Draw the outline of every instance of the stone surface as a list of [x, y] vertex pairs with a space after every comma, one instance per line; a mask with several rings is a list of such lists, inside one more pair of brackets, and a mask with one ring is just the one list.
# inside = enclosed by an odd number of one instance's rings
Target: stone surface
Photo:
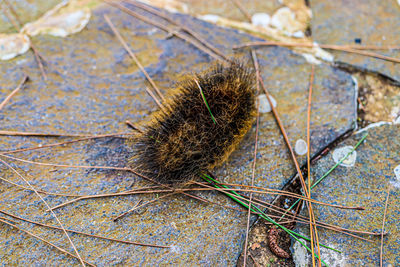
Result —
[[[331, 1], [327, 0], [312, 0], [310, 3], [313, 14], [313, 18], [311, 24], [312, 32], [312, 36], [315, 41], [322, 44], [335, 44], [340, 45], [355, 44], [355, 39], [361, 39], [361, 45], [398, 45], [398, 37], [400, 34], [400, 6], [393, 0], [389, 1], [361, 0], [348, 1], [348, 0]], [[332, 52], [335, 56], [335, 61], [342, 62], [375, 72], [381, 73], [394, 79], [400, 82], [400, 71], [399, 64], [374, 58], [341, 52]], [[399, 50], [387, 51], [379, 51], [378, 49], [377, 53], [397, 58], [400, 58], [400, 54]]]
[[[102, 15], [107, 14], [132, 48], [150, 75], [165, 94], [188, 73], [204, 69], [212, 62], [211, 58], [191, 45], [177, 38], [167, 38], [167, 34], [113, 8], [101, 6], [95, 9], [88, 25], [82, 32], [63, 38], [39, 36], [33, 38], [35, 45], [48, 62], [48, 82], [43, 81], [32, 54], [28, 53], [7, 62], [0, 63], [0, 99], [4, 99], [27, 73], [32, 79], [7, 105], [0, 113], [1, 130], [82, 134], [88, 133], [95, 134], [126, 132], [125, 119], [137, 124], [147, 119], [157, 106], [143, 88], [148, 85], [143, 75], [124, 50], [104, 20]], [[158, 196], [149, 194], [79, 201], [55, 212], [66, 227], [116, 238], [142, 242], [172, 245], [172, 249], [138, 247], [73, 235], [74, 242], [84, 258], [101, 266], [114, 264], [137, 265], [234, 265], [241, 251], [247, 220], [247, 213], [223, 208], [178, 195], [163, 199], [149, 205], [138, 214], [131, 214], [116, 222], [111, 219], [132, 207], [139, 200], [148, 201]], [[270, 47], [257, 50], [265, 84], [277, 101], [277, 108], [293, 146], [296, 140], [305, 136], [308, 83], [311, 67], [303, 58], [284, 48]], [[349, 75], [332, 67], [321, 65], [316, 68], [312, 112], [312, 153], [317, 152], [346, 132], [353, 128], [356, 115], [354, 83]], [[36, 187], [47, 191], [80, 194], [95, 194], [124, 191], [132, 187], [137, 188], [149, 184], [131, 174], [122, 172], [62, 168], [32, 165], [8, 160]], [[15, 156], [36, 161], [80, 165], [124, 166], [132, 151], [123, 139], [107, 138], [53, 148], [20, 153]], [[294, 174], [294, 168], [283, 140], [271, 113], [265, 113], [260, 116], [259, 145], [255, 185], [280, 189]], [[78, 263], [37, 240], [3, 225], [0, 229], [1, 264], [8, 265], [37, 264], [70, 265]], [[43, 205], [32, 192], [19, 189], [3, 181], [0, 184], [0, 209], [39, 221], [55, 224], [50, 214], [46, 213]], [[255, 126], [223, 166], [214, 171], [219, 180], [232, 183], [250, 184]], [[184, 15], [173, 15], [176, 19], [193, 29], [228, 55], [233, 56], [231, 46], [256, 39], [233, 30], [220, 28]], [[30, 147], [61, 141], [53, 138], [0, 137], [0, 150]], [[72, 250], [62, 234], [22, 223], [22, 227], [34, 232], [59, 245]], [[239, 207], [217, 192], [204, 192], [195, 194], [231, 207]], [[1, 165], [1, 176], [17, 183], [24, 183], [9, 170]], [[47, 196], [46, 200], [53, 206], [72, 198]], [[249, 54], [244, 52], [234, 55], [246, 61], [250, 59]], [[260, 196], [264, 200], [270, 200], [275, 196]]]
[[[363, 206], [367, 210], [363, 211], [340, 210], [318, 205], [314, 205], [314, 212], [317, 220], [351, 229], [379, 232], [382, 227], [382, 223], [387, 189], [390, 188], [390, 194], [386, 218], [385, 229], [389, 234], [384, 237], [383, 258], [383, 266], [398, 266], [400, 262], [400, 213], [398, 208], [400, 188], [400, 181], [396, 178], [395, 169], [400, 163], [400, 125], [384, 125], [368, 129], [368, 138], [357, 148], [357, 158], [354, 167], [344, 167], [340, 166], [314, 189], [312, 197], [320, 201], [350, 206]], [[331, 266], [379, 266], [380, 237], [362, 236], [368, 238], [371, 242], [361, 240], [335, 232], [319, 228], [319, 239], [321, 243], [342, 250], [341, 254], [323, 249], [322, 258]], [[323, 158], [314, 166], [312, 175], [314, 179], [320, 177], [335, 164], [331, 153]], [[338, 147], [348, 145], [354, 146], [367, 131], [364, 131], [353, 136]], [[307, 232], [308, 226], [297, 226], [301, 232]]]

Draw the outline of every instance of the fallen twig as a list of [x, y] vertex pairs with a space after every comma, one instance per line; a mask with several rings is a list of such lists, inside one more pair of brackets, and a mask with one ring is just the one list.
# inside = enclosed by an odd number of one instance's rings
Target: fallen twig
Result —
[[[161, 92], [147, 72], [139, 61], [136, 56], [129, 47], [117, 29], [113, 24], [107, 15], [104, 15], [104, 18], [124, 48], [135, 62], [147, 79], [159, 96], [164, 103], [165, 99]], [[147, 91], [157, 104], [162, 109], [162, 105], [152, 92], [146, 87]]]
[[22, 87], [29, 79], [29, 78], [26, 74], [24, 77], [17, 87], [0, 103], [0, 112], [8, 102]]

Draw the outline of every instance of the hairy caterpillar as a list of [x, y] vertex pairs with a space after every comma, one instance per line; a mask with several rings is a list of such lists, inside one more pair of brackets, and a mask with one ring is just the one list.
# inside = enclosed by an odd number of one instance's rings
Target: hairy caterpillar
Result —
[[251, 127], [255, 113], [255, 93], [254, 88], [255, 76], [253, 72], [238, 62], [234, 62], [226, 66], [219, 64], [214, 65], [209, 71], [194, 75], [179, 85], [162, 109], [153, 114], [152, 119], [139, 134], [133, 137], [131, 141], [134, 147], [136, 160], [133, 164], [140, 169], [141, 173], [164, 184], [172, 185], [189, 180], [223, 163], [235, 149], [244, 136]]

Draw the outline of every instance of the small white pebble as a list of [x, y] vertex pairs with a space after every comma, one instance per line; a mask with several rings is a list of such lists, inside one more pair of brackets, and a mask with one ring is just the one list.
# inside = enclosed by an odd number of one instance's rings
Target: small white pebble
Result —
[[307, 143], [302, 139], [298, 139], [296, 142], [295, 147], [295, 151], [298, 155], [302, 155], [306, 154], [308, 149], [307, 148]]
[[300, 30], [295, 32], [292, 34], [293, 37], [298, 38], [304, 38], [305, 36], [305, 34], [301, 31]]
[[267, 27], [270, 22], [271, 18], [268, 14], [264, 13], [256, 13], [252, 16], [251, 20], [253, 25], [256, 26]]
[[[332, 155], [332, 157], [335, 163], [337, 163], [349, 153], [354, 148], [351, 146], [346, 146], [342, 147], [335, 149]], [[355, 164], [357, 156], [357, 152], [355, 151], [353, 151], [340, 165], [340, 166], [349, 167], [353, 167]]]
[[218, 15], [208, 14], [206, 15], [200, 16], [200, 18], [204, 20], [212, 23], [216, 23], [219, 19], [220, 17]]
[[400, 165], [399, 165], [395, 167], [394, 172], [398, 181], [400, 182]]
[[[400, 116], [398, 117], [397, 118], [394, 122], [394, 124], [400, 124]], [[400, 0], [399, 0], [399, 1], [400, 1]]]
[[[266, 95], [265, 94], [261, 94], [258, 96], [259, 104], [259, 109], [260, 113], [267, 113], [272, 111], [270, 110], [272, 110]], [[277, 105], [277, 103], [275, 99], [270, 95], [270, 98], [273, 105], [275, 108]]]

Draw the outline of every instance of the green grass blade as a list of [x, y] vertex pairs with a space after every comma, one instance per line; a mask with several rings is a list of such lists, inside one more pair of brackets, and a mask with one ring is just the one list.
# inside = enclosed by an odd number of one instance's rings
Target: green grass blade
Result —
[[[300, 240], [298, 239], [301, 238], [305, 240], [310, 241], [310, 239], [299, 234], [291, 230], [290, 230], [283, 226], [278, 223], [271, 218], [260, 209], [252, 204], [250, 210], [254, 212], [259, 212], [258, 216], [262, 217], [263, 218], [269, 222], [279, 227], [285, 231], [303, 246], [310, 252], [312, 252], [310, 248]], [[213, 185], [214, 187], [218, 188], [225, 187], [223, 188], [228, 188], [227, 186], [223, 185], [218, 186], [214, 183], [220, 184], [218, 181], [209, 176], [205, 174], [201, 175], [201, 177], [206, 181]], [[221, 192], [223, 193], [232, 199], [236, 202], [249, 209], [249, 205], [245, 203], [241, 200], [232, 195], [227, 192]], [[320, 244], [321, 246], [335, 251], [341, 253], [341, 251], [335, 249], [324, 245]], [[241, 196], [236, 192], [232, 190], [228, 190], [233, 194], [239, 197]], [[321, 258], [321, 262], [326, 266], [329, 266], [324, 262]], [[318, 255], [315, 254], [315, 255], [318, 259]], [[295, 237], [298, 236], [299, 238]]]
[[195, 81], [197, 85], [200, 90], [200, 93], [207, 108], [209, 112], [214, 123], [215, 125], [216, 123], [216, 122], [215, 118], [212, 113], [207, 101], [204, 94], [202, 89], [200, 85], [196, 79], [195, 80]]
[[[358, 142], [349, 153], [345, 156], [329, 170], [312, 185], [311, 188], [312, 189], [316, 186], [323, 180], [335, 169], [345, 160], [351, 155], [366, 138], [368, 135], [368, 133], [366, 133]], [[282, 216], [281, 218], [283, 218], [286, 214], [289, 211], [294, 208], [296, 204], [301, 200], [299, 198]]]

